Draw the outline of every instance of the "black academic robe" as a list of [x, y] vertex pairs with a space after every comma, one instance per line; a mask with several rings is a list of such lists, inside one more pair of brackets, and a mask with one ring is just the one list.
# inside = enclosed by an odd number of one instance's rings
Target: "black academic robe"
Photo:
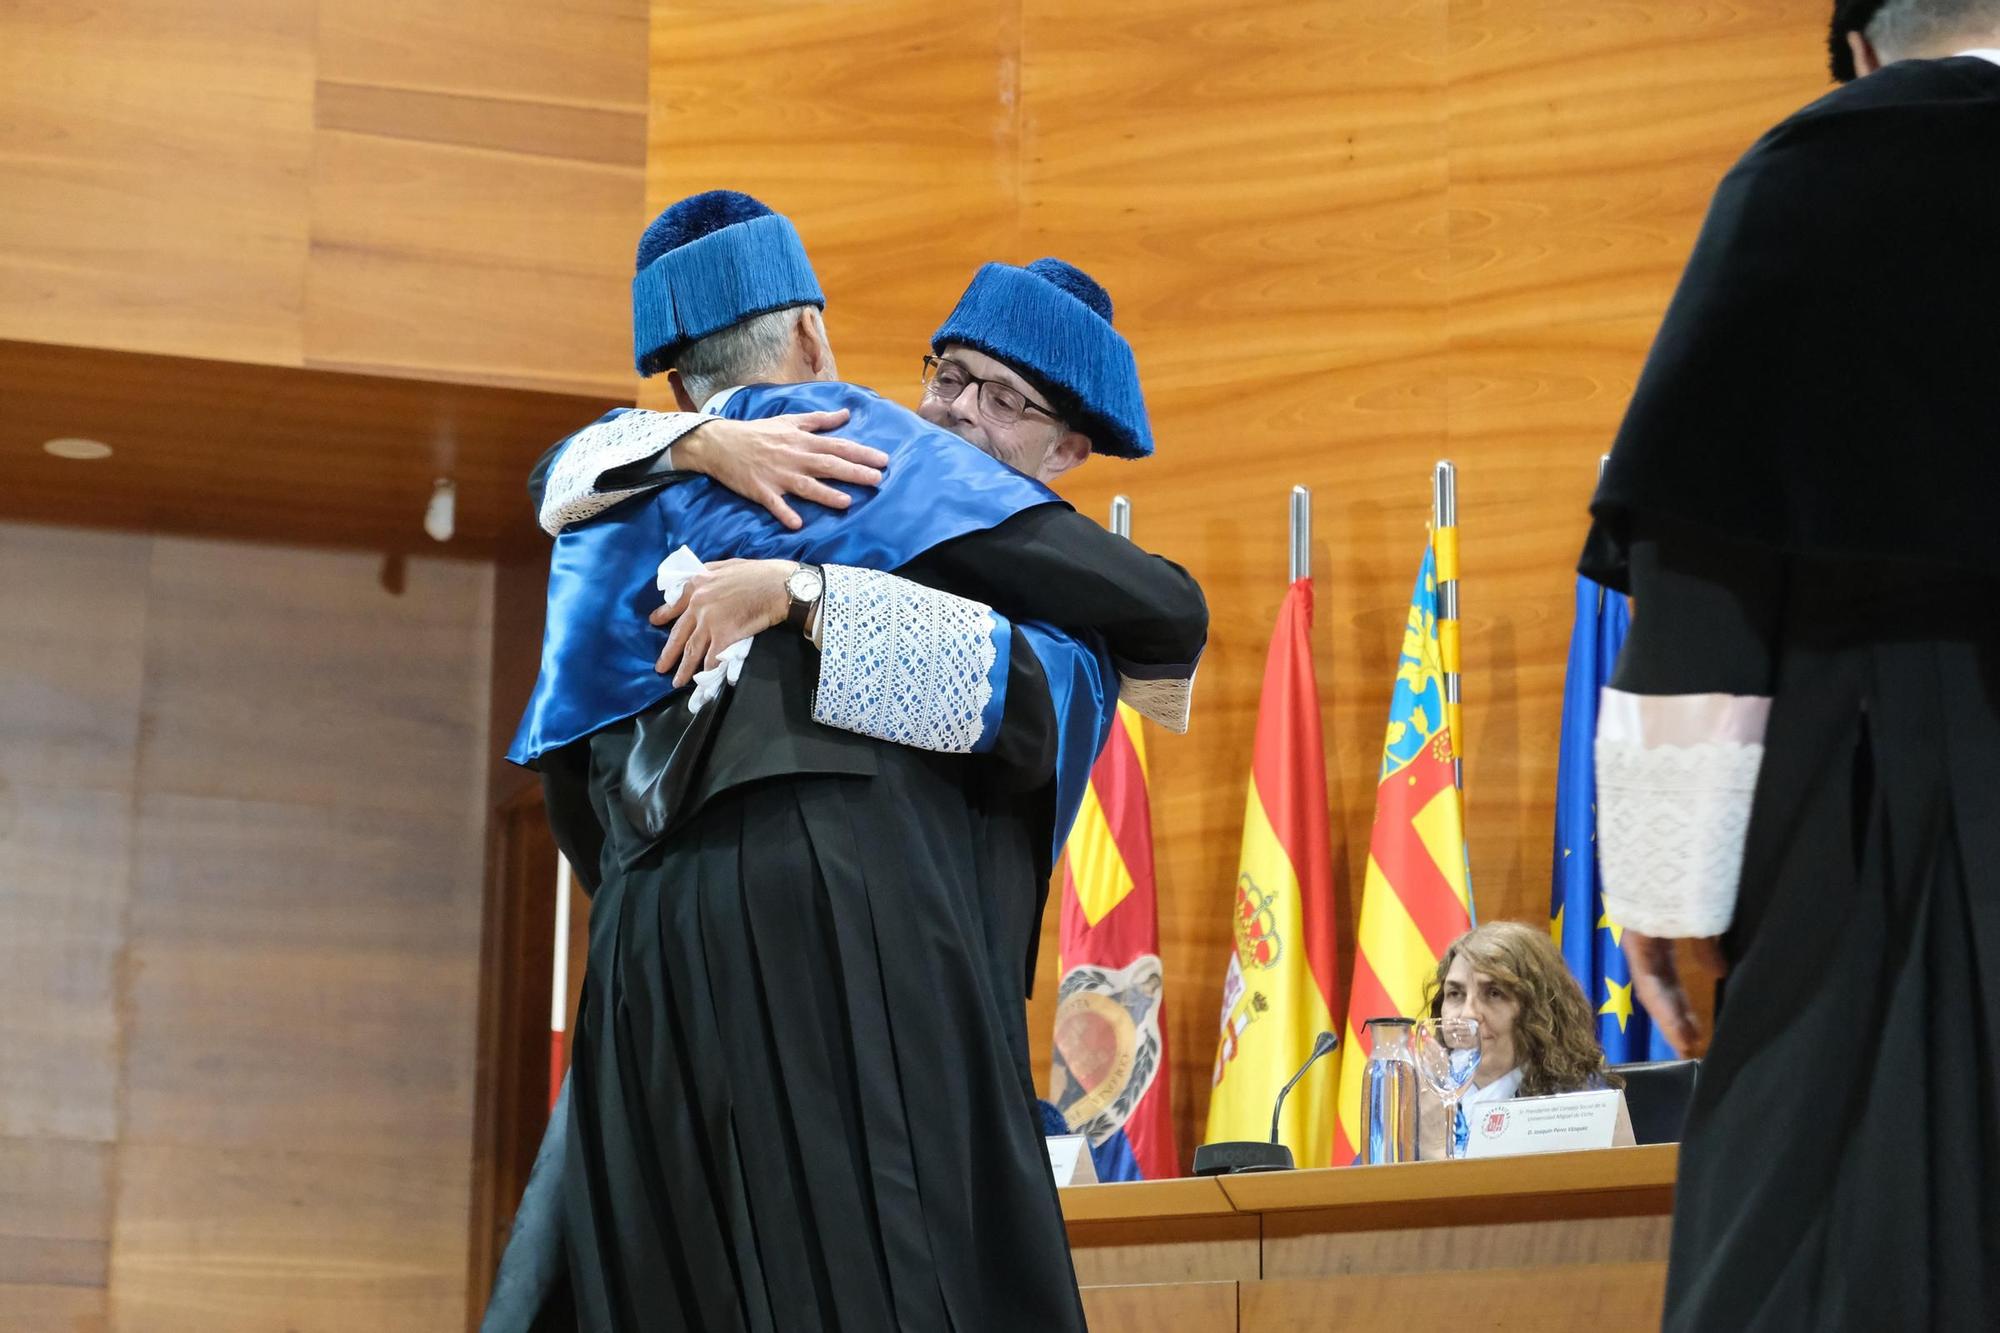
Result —
[[2000, 1328], [2000, 832], [2000, 583], [1943, 567], [1862, 559], [1790, 556], [1680, 525], [1642, 519], [1631, 565], [1636, 619], [1612, 687], [1641, 695], [1725, 693], [1773, 699], [1751, 814], [1734, 922], [1724, 942], [1731, 969], [1681, 1150], [1665, 1326], [1678, 1331]]
[[1766, 135], [1724, 182], [1636, 393], [1597, 499], [1582, 570], [1635, 596], [1635, 624], [1611, 685], [1639, 695], [1751, 694], [1772, 700], [1725, 953], [1732, 964], [1681, 1154], [1665, 1319], [1674, 1331], [2000, 1328], [2000, 672], [2000, 559], [1990, 520], [2000, 359], [2000, 67], [1975, 57], [1898, 63], [1823, 98]]
[[[826, 729], [808, 717], [814, 657], [794, 632], [778, 629], [762, 638], [701, 748], [699, 774], [664, 838], [637, 826], [620, 790], [659, 734], [683, 735], [678, 702], [556, 754], [545, 767], [552, 819], [571, 861], [597, 868], [589, 969], [576, 1031], [562, 1225], [582, 1328], [1081, 1328], [1081, 1310], [1031, 1103], [1024, 1007], [1052, 851], [1054, 724], [1037, 663], [1017, 635], [1000, 742], [989, 756], [932, 755]], [[1126, 661], [1192, 662], [1206, 635], [1206, 608], [1188, 576], [1061, 507], [1045, 507], [934, 549], [900, 573], [1026, 617], [1097, 630]], [[529, 1275], [553, 1222], [523, 1211], [488, 1317], [488, 1329], [523, 1328], [540, 1302]], [[528, 1204], [552, 1195], [542, 1171], [531, 1181]]]

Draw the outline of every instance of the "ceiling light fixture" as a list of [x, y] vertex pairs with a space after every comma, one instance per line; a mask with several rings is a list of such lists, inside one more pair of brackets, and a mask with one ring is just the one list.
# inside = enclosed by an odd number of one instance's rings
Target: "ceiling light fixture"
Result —
[[448, 542], [455, 533], [455, 486], [452, 480], [441, 478], [435, 481], [433, 492], [427, 504], [423, 526], [428, 535], [440, 543]]
[[45, 441], [42, 447], [45, 452], [55, 457], [69, 460], [84, 461], [100, 460], [112, 456], [112, 447], [100, 441], [79, 437], [60, 437]]

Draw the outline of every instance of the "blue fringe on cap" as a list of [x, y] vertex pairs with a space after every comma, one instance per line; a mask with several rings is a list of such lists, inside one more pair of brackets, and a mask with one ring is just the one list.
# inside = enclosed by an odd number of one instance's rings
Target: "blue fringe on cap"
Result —
[[1093, 452], [1128, 458], [1150, 457], [1154, 447], [1133, 350], [1111, 324], [1112, 306], [1105, 290], [1080, 269], [1047, 257], [1022, 268], [993, 262], [982, 267], [931, 342], [935, 353], [952, 343], [974, 348], [1062, 391], [1079, 404], [1085, 420], [1070, 423], [1091, 438]]
[[756, 315], [807, 303], [824, 309], [825, 299], [802, 242], [791, 222], [749, 196], [730, 191], [710, 191], [682, 200], [663, 212], [647, 230], [638, 249], [639, 266], [632, 283], [635, 366], [643, 376], [668, 368], [676, 354], [687, 345]]

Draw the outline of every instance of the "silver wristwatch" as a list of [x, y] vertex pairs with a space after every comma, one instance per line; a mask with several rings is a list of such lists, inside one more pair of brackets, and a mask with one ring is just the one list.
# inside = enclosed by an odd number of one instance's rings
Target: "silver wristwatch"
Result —
[[802, 631], [806, 629], [810, 617], [821, 601], [824, 590], [824, 579], [819, 567], [802, 563], [786, 579], [785, 588], [789, 601], [785, 622], [789, 626]]

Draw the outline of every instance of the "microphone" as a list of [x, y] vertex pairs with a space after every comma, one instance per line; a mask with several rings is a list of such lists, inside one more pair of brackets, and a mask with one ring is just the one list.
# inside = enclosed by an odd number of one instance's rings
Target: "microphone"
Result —
[[1339, 1038], [1331, 1031], [1322, 1031], [1316, 1039], [1314, 1049], [1304, 1063], [1281, 1090], [1276, 1099], [1271, 1120], [1270, 1143], [1276, 1145], [1280, 1143], [1279, 1132], [1280, 1117], [1283, 1104], [1289, 1093], [1316, 1061], [1336, 1048]]
[[1292, 1169], [1295, 1162], [1291, 1150], [1279, 1141], [1279, 1124], [1283, 1104], [1288, 1094], [1318, 1059], [1336, 1049], [1339, 1040], [1335, 1033], [1323, 1030], [1317, 1037], [1311, 1054], [1281, 1089], [1274, 1104], [1269, 1142], [1229, 1141], [1199, 1145], [1194, 1155], [1193, 1174], [1203, 1176]]

